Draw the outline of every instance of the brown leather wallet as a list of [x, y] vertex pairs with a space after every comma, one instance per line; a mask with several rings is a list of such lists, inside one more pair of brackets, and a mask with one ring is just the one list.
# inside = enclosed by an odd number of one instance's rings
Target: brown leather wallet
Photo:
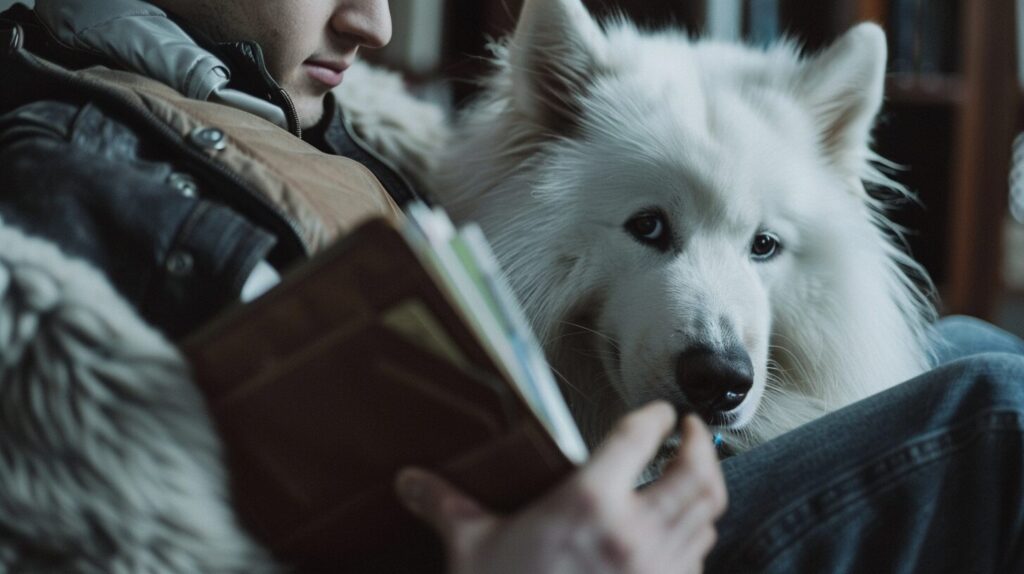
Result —
[[[492, 509], [509, 512], [540, 495], [574, 468], [468, 326], [466, 311], [459, 308], [392, 222], [371, 220], [295, 272], [259, 300], [237, 307], [183, 344], [225, 444], [235, 507], [250, 532], [287, 562], [307, 571], [442, 571], [444, 563], [438, 539], [401, 506], [392, 491], [396, 471], [410, 464], [435, 470]], [[417, 332], [396, 327], [395, 317], [422, 321]]]

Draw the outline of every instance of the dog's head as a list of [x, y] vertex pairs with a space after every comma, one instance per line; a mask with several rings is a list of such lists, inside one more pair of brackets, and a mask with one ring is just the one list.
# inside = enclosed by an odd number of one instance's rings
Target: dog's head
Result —
[[[883, 31], [871, 23], [855, 27], [825, 52], [803, 59], [790, 42], [763, 50], [693, 40], [677, 32], [641, 32], [626, 22], [596, 23], [578, 0], [527, 0], [518, 28], [502, 55], [505, 67], [461, 133], [467, 147], [457, 151], [466, 169], [454, 176], [477, 179], [445, 184], [470, 190], [452, 197], [455, 211], [481, 221], [557, 366], [584, 396], [589, 383], [612, 388], [628, 407], [659, 397], [694, 407], [711, 423], [734, 429], [748, 424], [780, 370], [807, 367], [778, 354], [796, 323], [805, 335], [822, 329], [816, 323], [834, 303], [852, 300], [830, 290], [855, 288], [847, 270], [887, 245], [861, 181], [880, 177], [871, 166], [870, 131], [882, 100], [886, 51]], [[601, 363], [600, 376], [592, 370], [583, 376], [607, 380], [583, 381], [573, 374], [587, 361]], [[873, 247], [862, 251], [853, 237]]]

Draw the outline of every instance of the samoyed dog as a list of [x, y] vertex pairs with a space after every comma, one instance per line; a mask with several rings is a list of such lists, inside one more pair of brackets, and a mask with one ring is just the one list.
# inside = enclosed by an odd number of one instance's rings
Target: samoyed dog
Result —
[[597, 24], [579, 0], [527, 0], [514, 35], [497, 49], [497, 69], [477, 103], [463, 113], [429, 176], [432, 190], [456, 220], [481, 224], [540, 338], [586, 439], [594, 445], [624, 411], [658, 398], [698, 412], [739, 451], [905, 380], [926, 369], [926, 334], [934, 309], [919, 285], [929, 285], [923, 270], [898, 247], [899, 232], [866, 187], [897, 187], [877, 167], [883, 161], [870, 150], [871, 131], [883, 98], [886, 47], [884, 34], [875, 24], [859, 24], [822, 53], [804, 57], [792, 41], [764, 49], [697, 40], [679, 31], [644, 32], [623, 19]]
[[899, 234], [866, 186], [893, 187], [870, 148], [871, 131], [883, 98], [886, 49], [884, 33], [874, 24], [858, 25], [821, 53], [803, 58], [791, 41], [763, 49], [691, 39], [679, 31], [645, 32], [622, 20], [598, 25], [579, 0], [527, 0], [514, 36], [498, 51], [498, 71], [487, 83], [484, 95], [459, 121], [433, 175], [432, 188], [456, 219], [481, 224], [562, 380], [569, 403], [591, 443], [599, 440], [622, 411], [659, 398], [696, 410], [737, 448], [746, 448], [921, 373], [927, 366], [927, 326], [933, 314], [922, 269], [897, 246]]

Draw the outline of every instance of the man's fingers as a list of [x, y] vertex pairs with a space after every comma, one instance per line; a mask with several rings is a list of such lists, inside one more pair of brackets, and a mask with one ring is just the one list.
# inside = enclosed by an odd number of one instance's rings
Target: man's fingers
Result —
[[643, 491], [642, 496], [658, 509], [661, 514], [672, 520], [680, 516], [698, 498], [707, 498], [717, 516], [723, 512], [727, 503], [727, 495], [724, 480], [714, 447], [712, 438], [705, 426], [696, 416], [691, 415], [685, 418], [682, 424], [681, 439], [676, 457], [668, 466], [659, 481]]
[[676, 541], [681, 542], [672, 556], [666, 559], [666, 563], [683, 565], [684, 569], [675, 571], [698, 574], [704, 571], [703, 567], [705, 560], [712, 550], [717, 540], [717, 532], [714, 527], [706, 527], [695, 533], [691, 533], [689, 537], [684, 540]]
[[496, 518], [476, 502], [441, 477], [419, 469], [409, 468], [398, 473], [395, 484], [398, 497], [412, 513], [432, 526], [444, 540], [450, 552], [457, 554], [462, 553], [490, 528], [496, 523]]
[[621, 490], [624, 486], [631, 487], [642, 469], [653, 457], [671, 429], [676, 417], [674, 407], [663, 401], [657, 401], [628, 415], [621, 420], [593, 455], [590, 461], [581, 472], [581, 478], [590, 483], [599, 486], [601, 491], [607, 492]]
[[[712, 503], [706, 500], [698, 500], [692, 504], [676, 519], [674, 523], [665, 529], [667, 543], [671, 546], [681, 545], [689, 547], [696, 546], [696, 541], [702, 540], [702, 533], [709, 531], [715, 533], [715, 524], [718, 514]], [[711, 548], [708, 546], [701, 549], [705, 554]]]
[[700, 503], [684, 519], [670, 528], [657, 521], [644, 527], [646, 533], [643, 537], [650, 542], [645, 547], [645, 563], [650, 567], [642, 568], [644, 572], [686, 573], [703, 571], [702, 564], [716, 542], [717, 533], [714, 521], [710, 518], [711, 512], [707, 503]]

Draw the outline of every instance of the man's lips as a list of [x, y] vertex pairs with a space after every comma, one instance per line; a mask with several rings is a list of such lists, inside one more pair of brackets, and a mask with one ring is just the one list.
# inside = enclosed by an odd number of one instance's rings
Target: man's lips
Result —
[[350, 66], [348, 64], [337, 62], [313, 61], [306, 61], [304, 65], [310, 77], [332, 88], [341, 84], [343, 80], [345, 70]]

